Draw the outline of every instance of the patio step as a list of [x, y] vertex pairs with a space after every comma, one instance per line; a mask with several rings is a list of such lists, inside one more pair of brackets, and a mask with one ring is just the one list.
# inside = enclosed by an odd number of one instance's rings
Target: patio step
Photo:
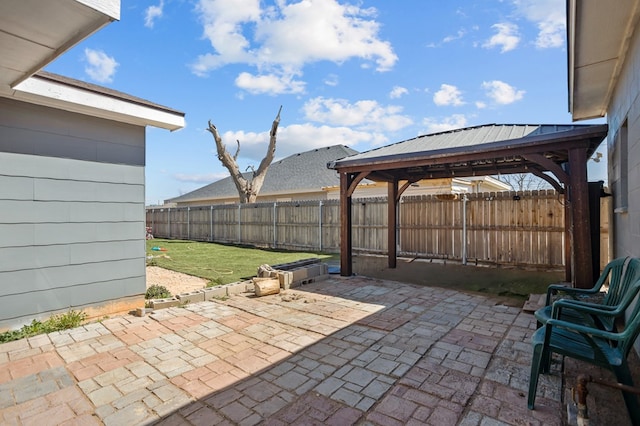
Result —
[[546, 298], [546, 294], [531, 294], [528, 299], [524, 304], [522, 310], [525, 312], [533, 313], [538, 309], [544, 306]]

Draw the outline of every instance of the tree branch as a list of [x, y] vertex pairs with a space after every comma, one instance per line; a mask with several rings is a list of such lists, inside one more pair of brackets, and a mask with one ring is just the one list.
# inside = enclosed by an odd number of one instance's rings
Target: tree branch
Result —
[[209, 126], [207, 130], [212, 134], [216, 144], [218, 158], [230, 173], [237, 188], [240, 193], [245, 193], [248, 186], [248, 182], [244, 177], [239, 169], [235, 160], [239, 151], [239, 141], [238, 144], [238, 148], [235, 158], [231, 156], [226, 149], [216, 127], [209, 120], [208, 124]]
[[254, 179], [259, 176], [265, 174], [267, 169], [273, 160], [275, 154], [276, 146], [276, 137], [277, 131], [280, 121], [280, 114], [282, 110], [282, 106], [280, 106], [278, 113], [272, 124], [270, 135], [270, 140], [265, 157], [264, 157], [259, 166], [257, 172], [254, 173]]

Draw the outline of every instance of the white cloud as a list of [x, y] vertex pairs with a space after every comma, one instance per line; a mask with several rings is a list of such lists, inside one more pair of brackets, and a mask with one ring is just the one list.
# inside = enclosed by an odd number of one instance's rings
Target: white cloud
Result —
[[448, 43], [462, 38], [465, 36], [466, 32], [465, 30], [461, 29], [455, 34], [457, 35], [452, 35], [446, 36], [443, 40], [442, 39], [443, 43]]
[[[356, 149], [358, 144], [362, 144], [367, 150], [369, 145], [382, 145], [389, 142], [386, 136], [381, 133], [355, 130], [344, 126], [334, 127], [325, 125], [317, 126], [310, 123], [279, 127], [277, 135], [276, 154], [276, 160], [304, 151], [339, 144], [344, 144]], [[235, 152], [236, 146], [235, 141], [240, 140], [240, 146], [239, 163], [242, 170], [249, 165], [257, 166], [265, 155], [269, 139], [269, 130], [262, 132], [229, 131], [222, 134], [222, 138], [231, 152]]]
[[549, 48], [562, 47], [565, 41], [566, 21], [566, 0], [514, 0], [513, 2], [518, 13], [537, 25], [539, 31], [535, 43], [536, 47], [541, 48]]
[[338, 85], [339, 83], [339, 79], [338, 75], [334, 74], [329, 74], [323, 81], [324, 84], [328, 86], [334, 87]]
[[522, 99], [525, 93], [525, 90], [518, 90], [514, 87], [504, 82], [497, 80], [482, 83], [482, 88], [486, 90], [486, 94], [494, 103], [502, 105], [507, 105]]
[[427, 134], [442, 132], [450, 130], [462, 128], [467, 126], [467, 120], [465, 116], [461, 114], [453, 114], [452, 116], [446, 117], [440, 121], [430, 118], [425, 118], [422, 123], [427, 126]]
[[192, 71], [199, 76], [205, 76], [212, 70], [230, 64], [239, 63], [256, 67], [260, 74], [291, 75], [301, 75], [301, 71], [306, 64], [322, 61], [341, 63], [355, 58], [374, 63], [378, 71], [387, 71], [394, 67], [397, 58], [389, 42], [381, 40], [378, 36], [380, 24], [374, 20], [375, 9], [341, 4], [337, 0], [303, 1], [292, 3], [279, 1], [273, 6], [262, 8], [260, 0], [200, 0], [196, 9], [204, 28], [204, 37], [210, 41], [214, 52], [201, 55], [192, 66]]
[[501, 47], [501, 54], [514, 49], [519, 45], [520, 38], [517, 25], [510, 23], [500, 23], [492, 25], [492, 28], [498, 32], [490, 38], [487, 42], [482, 45], [486, 48]]
[[85, 67], [85, 71], [91, 79], [101, 83], [107, 83], [112, 82], [118, 63], [114, 58], [109, 56], [102, 51], [85, 48], [84, 52], [85, 54], [85, 60], [87, 64]]
[[307, 101], [303, 107], [305, 118], [316, 122], [338, 126], [350, 126], [359, 130], [388, 131], [397, 131], [414, 123], [410, 118], [401, 114], [402, 108], [398, 106], [383, 106], [372, 100], [361, 100], [351, 104], [347, 100], [318, 97]]
[[483, 109], [487, 107], [487, 104], [485, 102], [481, 101], [476, 101], [475, 104], [477, 109]]
[[195, 183], [204, 183], [206, 184], [211, 183], [229, 176], [229, 173], [218, 173], [196, 174], [191, 174], [177, 173], [173, 174], [173, 178], [178, 181], [182, 182]]
[[299, 80], [295, 80], [293, 76], [285, 76], [273, 74], [253, 75], [247, 72], [244, 72], [239, 74], [235, 81], [236, 86], [253, 94], [268, 94], [272, 95], [283, 94], [296, 94], [303, 93], [305, 88], [305, 83]]
[[163, 17], [164, 0], [160, 0], [160, 3], [156, 6], [149, 6], [145, 11], [145, 27], [153, 28], [156, 19]]
[[433, 100], [436, 105], [441, 106], [460, 106], [465, 104], [462, 98], [462, 94], [460, 90], [455, 86], [447, 84], [442, 84], [437, 92], [434, 93]]
[[399, 86], [394, 86], [389, 95], [390, 99], [396, 99], [401, 97], [404, 95], [408, 94], [408, 90], [406, 88]]

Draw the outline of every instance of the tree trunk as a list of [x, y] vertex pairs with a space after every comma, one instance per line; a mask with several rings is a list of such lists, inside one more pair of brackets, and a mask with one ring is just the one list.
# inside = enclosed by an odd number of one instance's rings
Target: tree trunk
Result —
[[252, 178], [249, 180], [244, 177], [237, 164], [237, 159], [240, 148], [240, 141], [237, 141], [237, 148], [235, 153], [232, 157], [225, 147], [215, 125], [213, 125], [209, 119], [207, 130], [212, 134], [216, 144], [218, 158], [228, 170], [233, 180], [239, 195], [240, 203], [254, 203], [263, 184], [269, 166], [273, 160], [276, 148], [276, 135], [280, 120], [280, 115], [282, 107], [281, 105], [278, 113], [272, 124], [269, 145], [265, 156], [262, 160], [257, 170], [253, 171]]

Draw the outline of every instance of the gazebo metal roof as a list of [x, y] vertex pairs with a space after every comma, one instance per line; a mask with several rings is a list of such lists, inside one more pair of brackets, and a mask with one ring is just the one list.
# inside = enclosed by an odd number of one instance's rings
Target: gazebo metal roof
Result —
[[410, 184], [422, 179], [524, 173], [532, 173], [547, 181], [558, 191], [565, 194], [568, 207], [566, 219], [566, 239], [572, 255], [566, 259], [566, 277], [580, 287], [588, 287], [592, 285], [587, 175], [586, 163], [608, 133], [607, 124], [597, 125], [490, 124], [421, 136], [331, 162], [326, 165], [340, 174], [341, 190], [341, 274], [350, 276], [352, 271], [351, 236], [351, 196], [358, 183], [363, 179], [388, 183], [389, 206], [388, 211], [389, 267], [396, 267], [396, 218], [397, 204], [402, 193]]

